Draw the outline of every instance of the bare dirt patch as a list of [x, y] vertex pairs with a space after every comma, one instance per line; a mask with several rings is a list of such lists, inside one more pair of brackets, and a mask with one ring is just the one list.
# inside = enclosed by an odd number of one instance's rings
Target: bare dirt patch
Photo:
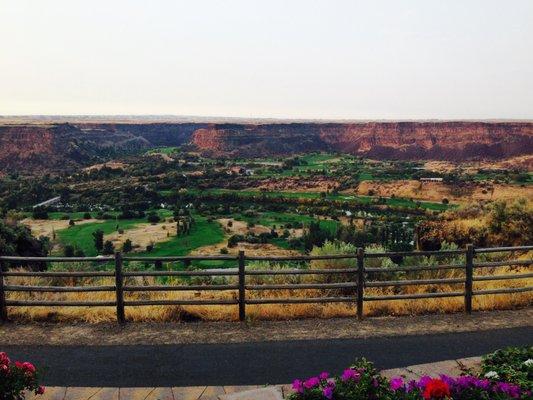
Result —
[[244, 324], [233, 322], [130, 323], [120, 326], [115, 323], [88, 324], [84, 323], [29, 323], [25, 324], [9, 323], [0, 326], [0, 345], [118, 345], [151, 344], [208, 343], [238, 343], [264, 341], [360, 338], [441, 333], [452, 332], [485, 331], [496, 329], [533, 326], [533, 308], [515, 310], [482, 312], [475, 312], [471, 315], [458, 314], [437, 314], [397, 317], [379, 317], [369, 318], [359, 321], [355, 318], [340, 318], [273, 321], [255, 321]]
[[311, 192], [316, 191], [324, 191], [332, 190], [338, 187], [339, 183], [332, 179], [317, 177], [312, 179], [296, 178], [272, 179], [267, 179], [262, 181], [258, 187], [260, 189], [265, 189], [275, 191]]
[[[260, 256], [283, 256], [298, 255], [299, 253], [294, 250], [283, 249], [271, 243], [257, 244], [242, 242], [238, 243], [236, 247], [228, 248], [227, 247], [227, 237], [234, 234], [243, 235], [250, 233], [258, 234], [270, 232], [270, 228], [262, 225], [255, 225], [249, 228], [246, 222], [242, 221], [238, 221], [230, 218], [222, 218], [217, 220], [222, 226], [227, 234], [223, 242], [212, 245], [202, 247], [192, 251], [191, 255], [212, 254], [219, 254], [222, 248], [226, 248], [231, 255], [236, 255], [241, 250], [246, 251], [246, 254]], [[231, 226], [227, 226], [229, 221], [231, 221]]]
[[[262, 225], [255, 225], [249, 228], [246, 222], [242, 221], [238, 221], [230, 218], [217, 219], [224, 228], [227, 233], [232, 234], [245, 235], [249, 233], [257, 234], [270, 232], [270, 228]], [[228, 226], [228, 222], [232, 222], [231, 226]]]
[[[59, 230], [66, 229], [69, 227], [69, 220], [37, 220], [26, 218], [21, 221], [21, 223], [28, 227], [31, 231], [33, 235], [37, 237], [44, 236], [51, 238], [55, 232]], [[77, 224], [82, 224], [98, 222], [101, 220], [93, 219], [84, 219], [74, 222]]]
[[115, 248], [122, 248], [124, 242], [129, 238], [132, 242], [134, 247], [134, 251], [144, 251], [148, 245], [163, 242], [169, 240], [176, 235], [176, 224], [168, 222], [161, 222], [154, 224], [146, 223], [138, 224], [133, 228], [126, 230], [121, 234], [118, 232], [114, 232], [111, 234], [105, 236], [105, 240], [109, 240], [114, 243]]
[[122, 162], [114, 161], [109, 161], [109, 162], [98, 164], [93, 165], [85, 168], [82, 170], [88, 172], [94, 170], [100, 170], [105, 167], [107, 168], [114, 169], [123, 169], [123, 170], [129, 165], [127, 164]]

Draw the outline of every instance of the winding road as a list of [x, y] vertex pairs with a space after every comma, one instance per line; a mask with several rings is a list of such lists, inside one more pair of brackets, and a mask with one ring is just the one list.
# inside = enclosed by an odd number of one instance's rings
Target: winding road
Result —
[[251, 385], [287, 383], [298, 377], [305, 377], [325, 370], [337, 373], [359, 357], [365, 357], [375, 362], [376, 366], [381, 369], [481, 355], [509, 345], [533, 345], [533, 329], [529, 327], [516, 328], [474, 332], [382, 337], [362, 339], [309, 340], [259, 342], [231, 344], [138, 345], [82, 346], [0, 346], [0, 350], [6, 351], [15, 359], [28, 359], [46, 370], [44, 383], [53, 386], [106, 386], [119, 387], [229, 385]]

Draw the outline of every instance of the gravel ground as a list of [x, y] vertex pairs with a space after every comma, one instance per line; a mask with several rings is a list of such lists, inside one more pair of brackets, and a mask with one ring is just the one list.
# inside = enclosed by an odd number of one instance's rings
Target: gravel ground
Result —
[[533, 326], [533, 308], [515, 310], [476, 312], [471, 315], [459, 314], [440, 314], [394, 317], [375, 317], [360, 321], [351, 318], [323, 319], [309, 319], [285, 321], [262, 321], [242, 323], [228, 322], [135, 323], [128, 323], [123, 326], [117, 324], [55, 323], [9, 323], [0, 325], [0, 345], [105, 345], [215, 343], [236, 343], [290, 340], [365, 338], [476, 331]]

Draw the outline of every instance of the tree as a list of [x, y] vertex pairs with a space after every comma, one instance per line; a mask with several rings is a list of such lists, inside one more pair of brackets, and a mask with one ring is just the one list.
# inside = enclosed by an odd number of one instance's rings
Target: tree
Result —
[[75, 251], [73, 246], [71, 245], [66, 245], [64, 249], [64, 256], [67, 257], [73, 257], [74, 255], [74, 251]]
[[33, 210], [32, 217], [34, 219], [45, 219], [45, 220], [49, 219], [49, 217], [47, 211], [40, 208], [37, 208]]
[[147, 221], [154, 224], [160, 222], [160, 218], [156, 212], [151, 212], [148, 214]]
[[100, 252], [103, 250], [104, 246], [104, 242], [103, 238], [104, 236], [104, 232], [101, 230], [99, 229], [92, 233], [92, 234], [94, 241], [94, 245], [97, 251]]
[[126, 239], [126, 241], [124, 242], [122, 251], [125, 253], [127, 253], [131, 252], [133, 248], [132, 241], [130, 239]]
[[[47, 257], [50, 247], [49, 239], [46, 237], [35, 238], [31, 233], [30, 229], [16, 222], [6, 223], [0, 219], [0, 255], [11, 256], [36, 257]], [[40, 270], [46, 269], [46, 263], [42, 262], [31, 263], [30, 267]], [[19, 266], [18, 262], [12, 262], [11, 266]], [[23, 266], [28, 266], [26, 262]]]
[[114, 253], [114, 246], [112, 242], [110, 240], [106, 240], [103, 246], [103, 251], [102, 251], [104, 255], [110, 255]]

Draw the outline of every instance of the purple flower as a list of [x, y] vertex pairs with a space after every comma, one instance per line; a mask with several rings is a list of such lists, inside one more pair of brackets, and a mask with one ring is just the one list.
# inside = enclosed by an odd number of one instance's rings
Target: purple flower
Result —
[[429, 376], [424, 376], [420, 378], [417, 384], [417, 387], [423, 389], [427, 386], [427, 384], [433, 379]]
[[334, 386], [329, 385], [325, 387], [324, 387], [323, 391], [322, 391], [325, 398], [326, 398], [329, 400], [330, 400], [333, 398]]
[[521, 390], [518, 386], [504, 382], [499, 382], [494, 386], [494, 391], [497, 392], [503, 393], [512, 398], [519, 398]]
[[298, 379], [296, 379], [295, 381], [294, 379], [292, 386], [293, 390], [294, 390], [298, 393], [303, 393], [304, 391], [304, 389], [302, 381]]
[[411, 392], [418, 389], [418, 385], [416, 381], [414, 380], [410, 380], [408, 384], [406, 390], [406, 392], [410, 393]]
[[390, 382], [390, 388], [395, 391], [404, 388], [404, 382], [402, 378], [400, 377], [394, 377], [396, 378], [392, 378]]
[[341, 380], [345, 382], [350, 380], [359, 381], [360, 375], [359, 373], [352, 369], [348, 369], [344, 370], [341, 376]]
[[311, 389], [317, 386], [319, 386], [320, 382], [320, 379], [317, 377], [311, 377], [303, 383], [303, 386], [307, 389]]
[[321, 374], [320, 372], [319, 379], [321, 380], [325, 380], [329, 378], [329, 373], [327, 372], [322, 372]]

